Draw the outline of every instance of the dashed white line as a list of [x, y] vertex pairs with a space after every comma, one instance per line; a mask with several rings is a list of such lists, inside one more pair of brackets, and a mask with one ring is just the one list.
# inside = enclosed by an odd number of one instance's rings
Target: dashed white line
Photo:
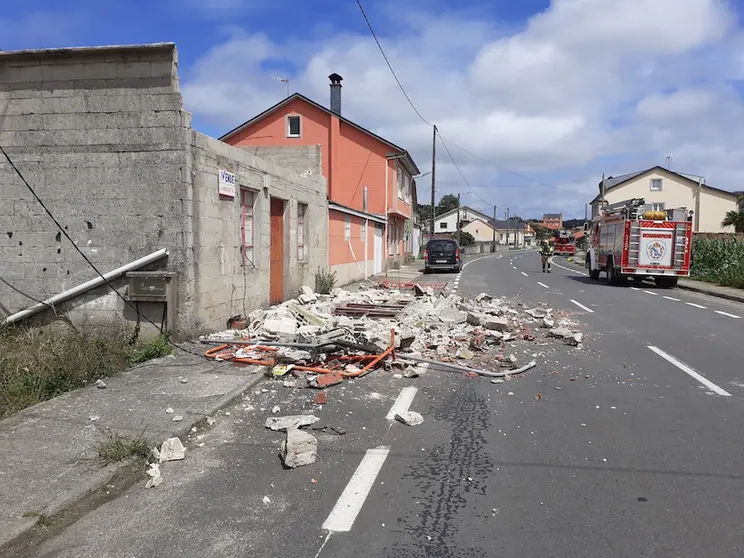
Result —
[[383, 446], [366, 451], [365, 455], [330, 514], [322, 525], [323, 529], [334, 532], [346, 532], [350, 531], [356, 518], [360, 511], [390, 451], [388, 447]]
[[637, 291], [641, 291], [641, 289], [637, 287], [630, 287], [631, 290]]
[[389, 411], [386, 417], [387, 420], [394, 420], [396, 414], [400, 414], [406, 412], [409, 408], [417, 392], [417, 388], [412, 386], [407, 386], [402, 389], [393, 405]]
[[514, 270], [517, 270], [517, 267], [513, 265], [512, 266]]
[[736, 315], [721, 311], [714, 311], [717, 313], [721, 315], [736, 319], [741, 319], [741, 317]]
[[686, 302], [687, 305], [697, 308], [702, 309], [708, 309], [706, 308], [708, 307], [704, 306], [689, 302]]
[[577, 306], [586, 311], [590, 313], [594, 313], [594, 311], [584, 305], [573, 299], [570, 300], [570, 301]]
[[686, 364], [658, 348], [654, 346], [649, 345], [648, 348], [658, 355], [666, 360], [701, 383], [717, 394], [724, 396], [730, 396], [732, 395], [715, 384], [711, 382]]
[[551, 288], [547, 285], [541, 282], [537, 282], [537, 284], [547, 289]]
[[652, 291], [644, 290], [643, 292], [647, 294], [655, 296], [659, 296], [658, 293], [656, 293]]
[[528, 276], [528, 274], [524, 272], [521, 272], [522, 275], [526, 277]]
[[663, 298], [669, 300], [677, 302], [678, 302], [682, 301], [680, 299], [668, 296], [663, 296]]

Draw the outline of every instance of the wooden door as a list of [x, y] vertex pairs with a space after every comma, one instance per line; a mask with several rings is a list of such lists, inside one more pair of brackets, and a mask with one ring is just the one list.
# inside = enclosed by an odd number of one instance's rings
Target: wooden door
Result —
[[271, 198], [270, 203], [271, 228], [270, 251], [270, 304], [281, 303], [284, 299], [284, 223], [283, 219], [284, 213], [284, 201], [276, 198]]

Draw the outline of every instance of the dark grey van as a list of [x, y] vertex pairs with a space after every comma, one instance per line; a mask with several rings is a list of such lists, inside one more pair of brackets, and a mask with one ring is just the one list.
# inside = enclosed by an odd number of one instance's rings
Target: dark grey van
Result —
[[450, 270], [458, 272], [462, 269], [462, 261], [460, 248], [456, 240], [452, 239], [433, 239], [428, 241], [424, 254], [425, 266], [425, 272], [429, 273], [433, 271], [444, 270]]

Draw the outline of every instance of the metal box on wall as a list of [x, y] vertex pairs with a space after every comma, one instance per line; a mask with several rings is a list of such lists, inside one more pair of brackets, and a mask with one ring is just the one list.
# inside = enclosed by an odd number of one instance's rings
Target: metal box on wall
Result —
[[128, 283], [128, 298], [129, 302], [161, 303], [166, 305], [166, 327], [169, 332], [175, 331], [176, 325], [177, 308], [176, 304], [177, 284], [176, 273], [163, 271], [137, 271], [127, 273]]

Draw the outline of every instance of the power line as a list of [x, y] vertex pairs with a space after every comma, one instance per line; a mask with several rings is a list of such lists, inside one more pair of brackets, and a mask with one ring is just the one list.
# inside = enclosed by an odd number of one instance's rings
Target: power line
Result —
[[[140, 318], [142, 318], [156, 328], [161, 329], [161, 327], [156, 324], [146, 316], [140, 313], [139, 309], [123, 296], [97, 268], [77, 245], [69, 235], [65, 229], [54, 216], [41, 199], [14, 163], [1, 144], [0, 151], [15, 172], [36, 200], [55, 224], [59, 230], [86, 262], [114, 293], [126, 304], [133, 309]], [[196, 356], [203, 357], [202, 355], [179, 346], [171, 341], [172, 345], [182, 351]]]
[[397, 84], [408, 102], [420, 119], [429, 126], [432, 127], [433, 125], [425, 119], [416, 107], [402, 85], [389, 60], [368, 18], [360, 1], [361, 0], [357, 0], [357, 4], [368, 27], [385, 61]]
[[487, 205], [491, 205], [479, 195], [475, 189], [473, 188], [465, 177], [460, 168], [453, 157], [446, 143], [440, 134], [439, 138], [453, 164], [465, 183], [469, 188], [483, 203]]

